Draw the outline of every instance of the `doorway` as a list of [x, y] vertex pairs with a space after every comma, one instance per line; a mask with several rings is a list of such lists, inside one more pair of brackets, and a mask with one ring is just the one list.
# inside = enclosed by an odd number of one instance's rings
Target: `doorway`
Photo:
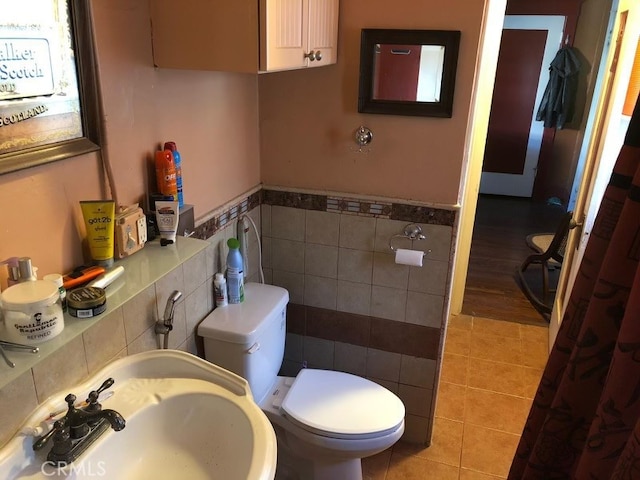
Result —
[[[465, 176], [465, 184], [461, 199], [462, 209], [452, 285], [450, 312], [454, 314], [462, 312], [467, 278], [467, 274], [470, 269], [474, 223], [476, 215], [476, 205], [482, 206], [484, 195], [478, 195], [490, 107], [484, 100], [483, 95], [492, 90], [501, 34], [490, 27], [485, 30], [483, 42], [483, 51], [473, 113], [474, 128], [469, 138], [469, 167]], [[569, 1], [560, 4], [544, 2], [541, 8], [547, 8], [546, 14], [567, 14], [567, 31], [574, 40], [577, 30], [582, 32], [574, 46], [580, 49], [592, 68], [583, 86], [587, 98], [580, 100], [587, 110], [596, 78], [598, 60], [604, 48], [608, 30], [608, 22], [610, 3], [583, 1], [573, 2], [574, 9], [570, 13]], [[560, 144], [559, 152], [566, 157], [576, 158], [584, 139], [591, 134], [585, 131], [585, 113], [576, 124], [555, 134], [555, 145]], [[487, 14], [487, 25], [503, 24], [506, 14], [533, 14], [531, 10], [510, 13], [503, 0], [492, 0], [488, 5]], [[570, 171], [560, 175], [554, 172], [571, 170], [565, 166], [555, 162], [553, 179], [560, 179], [564, 182], [572, 180]], [[551, 195], [544, 195], [542, 207], [553, 204]], [[584, 29], [577, 28], [578, 18], [575, 8], [580, 12], [580, 20], [584, 21]], [[523, 233], [518, 241], [520, 248], [525, 246]], [[566, 5], [566, 12], [553, 12], [554, 7], [561, 10]], [[514, 278], [513, 283], [515, 289], [516, 283]]]
[[[553, 232], [561, 216], [567, 210], [558, 202], [536, 201], [531, 198], [544, 131], [543, 123], [536, 120], [536, 113], [549, 79], [549, 65], [562, 45], [566, 17], [562, 15], [506, 15], [504, 20], [480, 183], [480, 195], [477, 201], [468, 270], [461, 313], [468, 315], [508, 321], [546, 325], [546, 318], [534, 308], [521, 290], [516, 275], [516, 270], [524, 259], [533, 252], [525, 245], [525, 237], [530, 233]], [[550, 281], [556, 280], [558, 271], [550, 271]]]

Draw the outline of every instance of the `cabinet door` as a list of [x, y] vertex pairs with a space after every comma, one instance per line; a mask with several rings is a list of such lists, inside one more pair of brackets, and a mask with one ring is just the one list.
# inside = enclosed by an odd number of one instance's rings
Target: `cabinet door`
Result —
[[[260, 0], [261, 34], [261, 54], [260, 71], [275, 71], [327, 65], [337, 62], [337, 37], [339, 0]], [[313, 50], [314, 54], [310, 55]]]
[[309, 0], [309, 14], [308, 47], [307, 52], [315, 51], [315, 60], [311, 61], [307, 60], [307, 66], [312, 67], [324, 66], [336, 63], [337, 59], [338, 16], [339, 8], [339, 0]]
[[308, 16], [308, 0], [261, 0], [260, 4], [261, 30], [261, 55], [260, 70], [269, 71], [292, 69], [305, 67], [307, 63], [305, 56], [305, 50], [307, 45], [308, 29], [308, 24], [305, 20]]

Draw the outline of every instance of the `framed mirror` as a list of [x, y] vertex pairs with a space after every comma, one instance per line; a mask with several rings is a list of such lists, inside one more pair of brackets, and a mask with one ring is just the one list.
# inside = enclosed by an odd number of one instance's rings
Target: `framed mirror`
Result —
[[6, 173], [98, 150], [99, 131], [98, 94], [89, 3], [85, 0], [13, 0], [0, 21], [0, 174]]
[[455, 80], [461, 31], [424, 30], [362, 29], [361, 38], [360, 70], [358, 112], [369, 113], [420, 116], [451, 117], [455, 85]]

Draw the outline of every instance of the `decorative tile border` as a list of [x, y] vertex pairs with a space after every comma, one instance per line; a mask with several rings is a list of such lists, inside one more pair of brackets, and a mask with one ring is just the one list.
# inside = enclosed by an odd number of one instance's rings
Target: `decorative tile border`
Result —
[[457, 211], [446, 209], [378, 201], [369, 201], [353, 198], [262, 189], [250, 195], [199, 225], [195, 229], [194, 237], [201, 239], [208, 239], [230, 222], [234, 220], [243, 214], [262, 204], [336, 213], [366, 216], [426, 224], [453, 226], [455, 222]]
[[205, 240], [211, 237], [230, 222], [234, 220], [243, 214], [261, 205], [262, 189], [243, 199], [237, 203], [224, 210], [218, 215], [212, 217], [195, 228], [193, 237]]
[[379, 201], [370, 201], [346, 197], [330, 196], [279, 191], [263, 189], [263, 203], [270, 205], [283, 206], [304, 209], [324, 211], [336, 213], [369, 216], [417, 223], [453, 226], [455, 222], [457, 211], [440, 208], [429, 207]]

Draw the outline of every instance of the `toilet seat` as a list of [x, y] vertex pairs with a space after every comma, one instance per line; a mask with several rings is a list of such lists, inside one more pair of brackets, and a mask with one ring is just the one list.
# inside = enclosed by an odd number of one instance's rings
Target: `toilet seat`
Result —
[[316, 369], [302, 369], [294, 380], [280, 407], [281, 412], [291, 421], [306, 430], [319, 435], [345, 439], [360, 439], [373, 438], [386, 435], [400, 428], [403, 424], [405, 413], [404, 405], [398, 397], [384, 387], [361, 377], [341, 372]]

